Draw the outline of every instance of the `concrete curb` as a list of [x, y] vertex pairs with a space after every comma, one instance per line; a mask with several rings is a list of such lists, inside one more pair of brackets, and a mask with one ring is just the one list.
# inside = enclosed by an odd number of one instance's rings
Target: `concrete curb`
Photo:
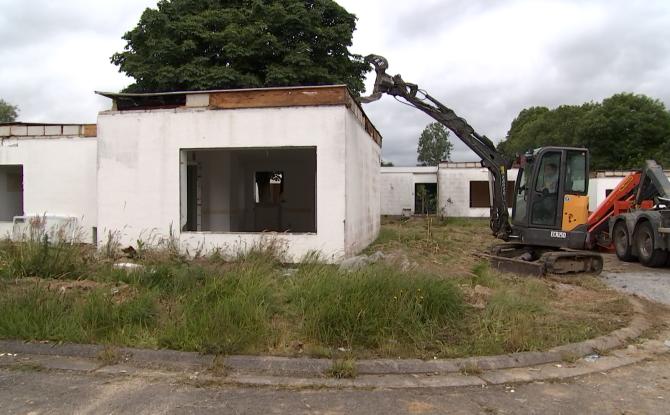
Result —
[[[460, 373], [475, 373], [523, 368], [531, 366], [544, 365], [577, 359], [595, 353], [602, 353], [622, 347], [625, 343], [638, 337], [646, 330], [651, 327], [651, 323], [644, 317], [644, 304], [632, 298], [628, 298], [636, 313], [629, 326], [590, 340], [556, 347], [545, 352], [523, 352], [504, 355], [425, 361], [414, 359], [384, 359], [355, 361], [359, 381], [365, 376], [389, 376], [408, 375], [442, 375], [452, 379], [461, 379]], [[332, 367], [333, 360], [327, 359], [250, 356], [228, 356], [219, 359], [216, 363], [243, 383], [261, 375], [280, 377], [323, 378], [325, 372]], [[186, 370], [203, 372], [213, 368], [217, 358], [213, 355], [202, 355], [198, 353], [167, 350], [154, 350], [130, 348], [118, 348], [119, 360], [126, 367]], [[0, 352], [5, 352], [29, 355], [42, 355], [93, 359], [97, 359], [107, 347], [99, 345], [32, 343], [10, 340], [0, 340]]]

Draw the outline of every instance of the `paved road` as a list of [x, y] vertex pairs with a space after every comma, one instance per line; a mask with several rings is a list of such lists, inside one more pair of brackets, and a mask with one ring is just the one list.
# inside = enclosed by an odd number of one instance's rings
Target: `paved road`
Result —
[[670, 305], [670, 267], [660, 268], [655, 269], [643, 267], [638, 263], [626, 263], [617, 260], [615, 255], [611, 254], [604, 255], [605, 261], [604, 269], [601, 275], [603, 281], [614, 288], [625, 292], [639, 295], [648, 299], [668, 305]]
[[670, 356], [666, 355], [655, 361], [622, 368], [603, 374], [592, 375], [562, 383], [532, 383], [524, 385], [443, 389], [399, 390], [305, 390], [297, 391], [269, 388], [201, 387], [190, 385], [185, 381], [150, 380], [141, 378], [109, 377], [99, 374], [82, 374], [9, 370], [0, 368], [0, 414], [152, 414], [156, 413], [187, 414], [223, 413], [230, 414], [473, 414], [662, 414], [670, 412]]
[[606, 272], [602, 273], [603, 280], [609, 285], [619, 290], [638, 295], [670, 306], [670, 269], [664, 269], [666, 270], [629, 272], [624, 273]]

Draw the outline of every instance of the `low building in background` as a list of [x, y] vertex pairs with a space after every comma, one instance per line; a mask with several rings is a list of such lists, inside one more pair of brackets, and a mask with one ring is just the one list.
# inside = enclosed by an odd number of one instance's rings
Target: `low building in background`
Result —
[[[76, 231], [78, 240], [91, 243], [95, 240], [94, 230], [97, 225], [97, 177], [97, 142], [95, 125], [9, 123], [0, 125], [0, 236], [25, 233], [27, 224], [31, 218], [39, 218], [40, 226], [58, 226], [68, 222]], [[15, 217], [17, 225], [15, 230]]]

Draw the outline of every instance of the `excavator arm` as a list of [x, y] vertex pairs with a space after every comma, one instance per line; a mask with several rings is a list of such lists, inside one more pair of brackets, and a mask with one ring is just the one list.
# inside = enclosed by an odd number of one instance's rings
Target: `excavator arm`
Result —
[[506, 186], [507, 182], [507, 171], [511, 166], [511, 161], [497, 151], [492, 141], [488, 138], [475, 132], [465, 119], [461, 118], [451, 109], [447, 107], [421, 89], [415, 84], [405, 82], [400, 75], [391, 76], [385, 73], [389, 65], [385, 58], [377, 55], [368, 55], [364, 60], [375, 67], [376, 79], [372, 95], [358, 99], [362, 103], [368, 103], [378, 100], [384, 93], [405, 100], [410, 105], [424, 112], [449, 129], [481, 158], [481, 164], [490, 171], [493, 181], [492, 202], [490, 213], [490, 224], [492, 232], [496, 237], [506, 241], [510, 239], [511, 229], [507, 204]]

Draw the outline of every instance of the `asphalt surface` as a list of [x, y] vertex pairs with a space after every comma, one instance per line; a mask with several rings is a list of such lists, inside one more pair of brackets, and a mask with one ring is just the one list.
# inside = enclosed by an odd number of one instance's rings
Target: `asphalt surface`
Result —
[[647, 362], [560, 383], [537, 382], [520, 385], [452, 388], [448, 389], [367, 390], [291, 390], [271, 388], [222, 387], [215, 385], [191, 385], [188, 379], [158, 380], [75, 373], [41, 372], [30, 370], [0, 369], [0, 414], [154, 414], [158, 413], [179, 414], [204, 414], [215, 413], [238, 414], [535, 414], [664, 414], [670, 412], [670, 358], [666, 355], [653, 362]]
[[668, 305], [670, 305], [670, 268], [651, 270], [620, 273], [612, 272], [602, 272], [602, 278], [607, 284], [614, 288], [628, 293], [635, 294], [648, 299]]

